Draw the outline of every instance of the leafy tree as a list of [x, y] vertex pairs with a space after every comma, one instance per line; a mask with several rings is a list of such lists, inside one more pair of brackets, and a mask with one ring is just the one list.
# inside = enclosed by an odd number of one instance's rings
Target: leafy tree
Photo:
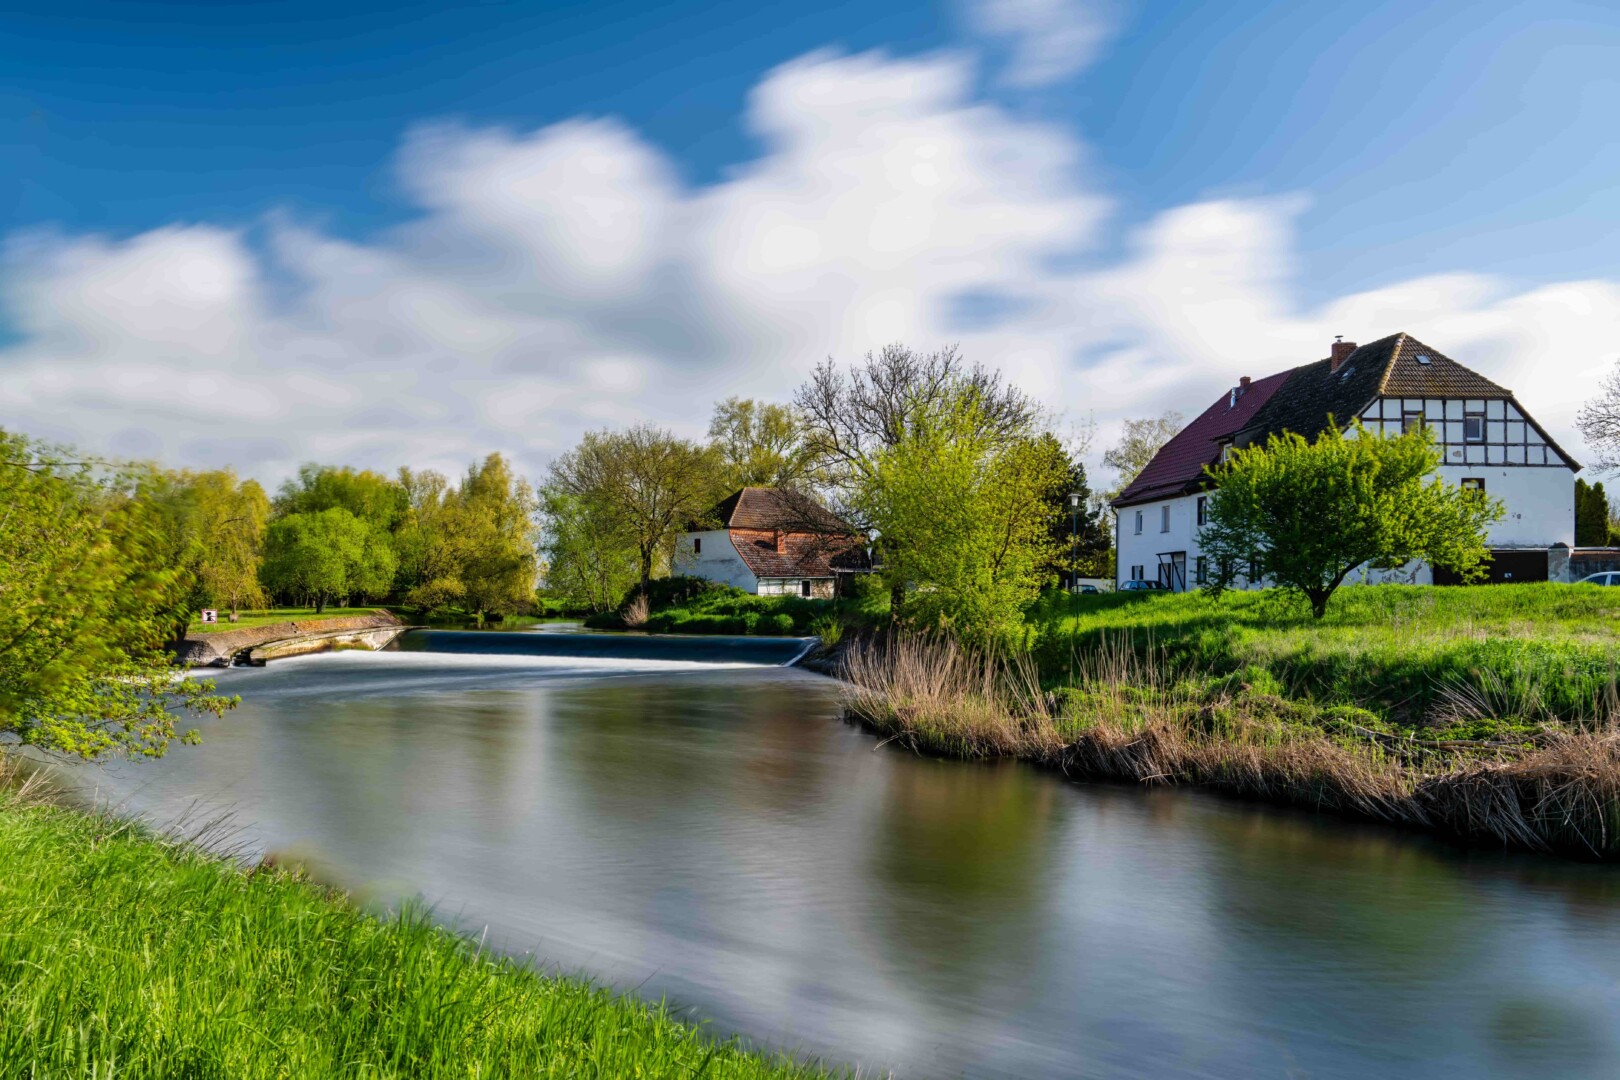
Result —
[[[1105, 519], [1105, 511], [1099, 507], [1089, 487], [1086, 467], [1078, 457], [1069, 455], [1054, 434], [1044, 433], [1039, 437], [1047, 445], [1044, 452], [1063, 459], [1065, 467], [1045, 496], [1046, 510], [1052, 540], [1059, 553], [1049, 569], [1066, 585], [1079, 577], [1109, 577], [1108, 563], [1112, 540]], [[1078, 511], [1070, 505], [1070, 495], [1079, 495]]]
[[1484, 540], [1486, 526], [1502, 517], [1502, 505], [1479, 492], [1450, 485], [1433, 475], [1441, 457], [1426, 427], [1390, 439], [1367, 434], [1358, 421], [1348, 435], [1332, 425], [1312, 443], [1293, 433], [1270, 437], [1266, 445], [1235, 449], [1226, 463], [1208, 471], [1217, 486], [1209, 498], [1207, 523], [1198, 536], [1212, 572], [1206, 590], [1216, 595], [1252, 574], [1304, 595], [1316, 619], [1324, 616], [1331, 595], [1355, 567], [1394, 568], [1416, 559], [1457, 571], [1465, 579], [1478, 576], [1489, 557]]
[[324, 466], [311, 463], [300, 466], [297, 476], [282, 485], [273, 502], [275, 516], [315, 513], [334, 508], [342, 509], [388, 533], [396, 529], [409, 511], [409, 494], [400, 484], [379, 473], [347, 467]]
[[718, 457], [721, 474], [720, 486], [728, 490], [749, 486], [780, 488], [798, 488], [813, 483], [815, 476], [815, 449], [808, 443], [805, 423], [792, 407], [732, 397], [716, 405], [708, 432], [711, 448]]
[[243, 607], [261, 606], [266, 601], [258, 576], [270, 503], [260, 484], [252, 480], [238, 482], [232, 470], [219, 470], [191, 475], [189, 481], [196, 512], [197, 572], [203, 594], [211, 605], [227, 607], [234, 615]]
[[444, 531], [455, 554], [462, 606], [482, 621], [487, 614], [503, 615], [520, 609], [532, 601], [537, 579], [538, 504], [528, 482], [514, 475], [502, 455], [493, 452], [482, 463], [471, 467], [457, 490], [446, 499], [443, 515]]
[[541, 490], [544, 521], [545, 584], [548, 591], [590, 611], [603, 612], [614, 609], [639, 581], [639, 559], [634, 537], [625, 526], [625, 518], [612, 507], [590, 497], [573, 495], [548, 487]]
[[1130, 485], [1164, 445], [1181, 430], [1183, 418], [1179, 412], [1168, 411], [1158, 418], [1125, 419], [1119, 443], [1104, 452], [1103, 463], [1117, 472], [1116, 485], [1106, 494], [1110, 500]]
[[213, 683], [186, 678], [164, 647], [176, 626], [185, 624], [192, 573], [169, 559], [164, 519], [150, 501], [137, 497], [152, 471], [131, 468], [109, 473], [21, 437], [0, 431], [0, 628], [0, 732], [47, 753], [90, 759], [108, 755], [161, 756], [173, 739], [196, 742], [195, 732], [177, 730], [181, 713], [221, 713], [236, 702], [213, 694]]
[[268, 528], [261, 576], [267, 588], [277, 593], [309, 600], [320, 614], [331, 600], [358, 595], [384, 596], [391, 586], [396, 565], [387, 534], [344, 509], [335, 507], [322, 511], [289, 514], [271, 522]]
[[453, 572], [442, 534], [442, 519], [449, 485], [445, 475], [432, 470], [415, 471], [403, 466], [399, 471], [397, 483], [406, 494], [406, 510], [394, 534], [394, 545], [398, 563], [394, 587], [406, 598], [407, 603], [425, 610], [437, 609], [460, 597], [442, 600], [431, 594], [433, 590], [419, 591]]
[[1069, 462], [1056, 438], [998, 439], [978, 412], [978, 403], [970, 396], [960, 400], [951, 414], [930, 416], [912, 426], [903, 440], [875, 455], [871, 480], [860, 489], [857, 505], [865, 519], [880, 523], [886, 553], [879, 572], [891, 589], [903, 589], [904, 614], [919, 623], [973, 638], [991, 637], [1018, 627], [1023, 609], [1051, 579], [1051, 567], [1061, 551], [1051, 527], [1052, 491], [1065, 482]]
[[720, 492], [716, 453], [645, 423], [621, 432], [604, 431], [588, 433], [577, 448], [552, 463], [547, 490], [550, 497], [566, 496], [581, 500], [595, 512], [611, 515], [613, 535], [626, 537], [636, 552], [640, 588], [644, 594], [656, 566], [669, 560], [676, 540], [691, 522], [701, 520], [711, 509]]
[[1610, 506], [1602, 483], [1589, 484], [1582, 478], [1575, 481], [1575, 541], [1578, 546], [1602, 547], [1610, 543]]
[[[943, 430], [966, 437], [977, 452], [996, 454], [1033, 435], [1040, 410], [1020, 389], [1003, 384], [998, 373], [967, 365], [954, 347], [925, 354], [895, 343], [844, 371], [828, 359], [797, 392], [794, 405], [806, 423], [808, 436], [834, 509], [861, 531], [878, 534], [879, 560], [902, 558], [899, 533], [888, 528], [880, 513], [895, 503], [877, 491], [882, 468], [895, 468], [894, 453], [918, 437], [937, 439]], [[907, 580], [891, 573], [891, 611], [898, 615], [906, 605]], [[933, 532], [939, 542], [949, 542], [949, 535]]]

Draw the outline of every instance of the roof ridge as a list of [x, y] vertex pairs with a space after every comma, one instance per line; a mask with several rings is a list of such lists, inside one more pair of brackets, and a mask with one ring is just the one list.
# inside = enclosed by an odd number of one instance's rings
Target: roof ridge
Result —
[[1401, 331], [1394, 335], [1396, 339], [1390, 350], [1388, 359], [1381, 374], [1377, 393], [1380, 397], [1385, 395], [1389, 378], [1397, 360], [1402, 346], [1408, 336], [1407, 332]]

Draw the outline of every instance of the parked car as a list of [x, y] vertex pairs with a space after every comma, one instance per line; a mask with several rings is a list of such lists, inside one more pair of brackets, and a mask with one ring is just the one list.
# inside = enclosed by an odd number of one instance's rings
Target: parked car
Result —
[[1164, 591], [1168, 588], [1158, 580], [1133, 579], [1121, 584], [1120, 591]]
[[1101, 590], [1096, 585], [1088, 583], [1082, 583], [1077, 586], [1075, 591], [1079, 594], [1086, 595], [1100, 594]]
[[1620, 586], [1620, 572], [1601, 572], [1593, 574], [1581, 579], [1579, 583]]

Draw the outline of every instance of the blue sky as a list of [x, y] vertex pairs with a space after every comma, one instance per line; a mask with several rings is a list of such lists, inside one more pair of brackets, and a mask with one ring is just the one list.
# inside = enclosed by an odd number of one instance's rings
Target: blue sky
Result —
[[[1164, 292], [1126, 268], [1182, 208], [1218, 206], [1260, 216], [1251, 227], [1267, 237], [1265, 258], [1218, 272], [1263, 282], [1266, 299], [1221, 297], [1219, 305], [1267, 309], [1301, 335], [1300, 322], [1367, 310], [1348, 298], [1445, 275], [1472, 275], [1462, 292], [1478, 323], [1537, 289], [1598, 280], [1607, 303], [1620, 215], [1620, 141], [1612, 137], [1620, 96], [1620, 7], [1611, 3], [1088, 3], [1081, 0], [989, 0], [949, 5], [573, 4], [147, 3], [29, 5], [0, 17], [0, 230], [10, 241], [0, 371], [33, 369], [88, 332], [63, 328], [79, 299], [97, 311], [96, 340], [123, 333], [130, 339], [97, 355], [115, 365], [152, 332], [99, 304], [86, 259], [117, 259], [145, 236], [237, 244], [247, 279], [307, 289], [311, 264], [285, 264], [286, 230], [397, 257], [449, 212], [416, 182], [408, 149], [424, 131], [503, 132], [516, 142], [557, 125], [606, 122], [627, 135], [686, 202], [714, 201], [773, 153], [749, 102], [780, 68], [831, 57], [957, 64], [956, 107], [992, 114], [980, 125], [1062, 142], [1066, 162], [1034, 161], [1045, 193], [1096, 202], [1065, 222], [1073, 241], [1019, 257], [1060, 268], [1070, 286], [1113, 289], [1121, 277]], [[941, 284], [939, 306], [957, 313], [937, 326], [898, 322], [907, 334], [1007, 326], [987, 313], [1018, 312], [1009, 336], [980, 344], [1052, 355], [1037, 388], [1119, 366], [1121, 354], [1168, 351], [1126, 330], [1029, 344], [1051, 324], [1052, 281], [963, 285], [969, 274]], [[215, 443], [187, 444], [181, 413], [164, 412], [130, 445], [188, 457]], [[1535, 367], [1509, 334], [1464, 329], [1462, 341], [1510, 372]], [[1096, 386], [1062, 410], [1103, 418], [1148, 408], [1146, 398], [1110, 402]], [[641, 280], [637, 310], [717, 308], [712, 297], [676, 299]], [[262, 332], [247, 347], [218, 357], [222, 373], [268, 359]], [[864, 339], [831, 333], [799, 351], [816, 357]], [[1032, 50], [1056, 43], [1046, 75], [1026, 79]], [[532, 451], [538, 461], [573, 429], [564, 422]], [[84, 439], [92, 421], [63, 420], [58, 435]], [[670, 355], [651, 325], [636, 349]], [[1229, 216], [1225, 244], [1243, 247], [1245, 224]], [[1409, 290], [1383, 310], [1417, 318]], [[1552, 328], [1528, 336], [1544, 345], [1572, 340]], [[1582, 374], [1620, 352], [1569, 361]], [[786, 393], [804, 357], [782, 359]], [[704, 339], [734, 336], [721, 324], [693, 334]], [[40, 262], [53, 267], [50, 291], [37, 281]], [[1023, 28], [998, 33], [995, 10]], [[259, 319], [280, 294], [253, 299]], [[625, 353], [592, 337], [592, 351]], [[1382, 324], [1336, 330], [1372, 335]]]

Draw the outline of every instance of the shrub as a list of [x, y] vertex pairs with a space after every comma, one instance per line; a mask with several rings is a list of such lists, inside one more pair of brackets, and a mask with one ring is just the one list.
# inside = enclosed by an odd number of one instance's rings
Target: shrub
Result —
[[817, 617], [810, 625], [810, 630], [820, 641], [821, 646], [827, 650], [836, 647], [842, 639], [844, 631], [844, 622], [835, 614], [828, 614]]
[[784, 635], [790, 635], [794, 633], [795, 625], [794, 617], [786, 612], [782, 612], [770, 617], [770, 622], [777, 633]]

